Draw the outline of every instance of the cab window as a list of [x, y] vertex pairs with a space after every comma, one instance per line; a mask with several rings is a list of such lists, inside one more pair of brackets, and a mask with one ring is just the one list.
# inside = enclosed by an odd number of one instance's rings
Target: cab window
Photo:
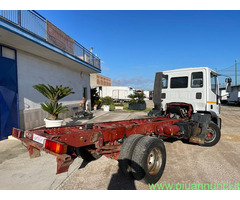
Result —
[[168, 75], [163, 75], [162, 78], [162, 88], [167, 88], [168, 86]]
[[171, 80], [170, 87], [173, 88], [187, 88], [188, 86], [188, 78], [187, 76], [185, 77], [175, 77], [171, 78]]
[[216, 95], [217, 83], [217, 78], [215, 74], [211, 73], [211, 87], [212, 93], [213, 91]]
[[191, 82], [191, 87], [194, 88], [199, 88], [203, 87], [203, 72], [194, 72], [192, 73]]

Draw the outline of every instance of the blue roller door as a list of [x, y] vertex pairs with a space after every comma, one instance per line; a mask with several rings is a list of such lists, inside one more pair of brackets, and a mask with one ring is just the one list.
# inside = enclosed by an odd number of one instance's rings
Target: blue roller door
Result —
[[12, 126], [13, 127], [19, 127], [18, 112], [18, 95], [17, 74], [17, 68], [16, 61], [13, 59], [5, 58], [7, 57], [0, 56], [0, 140], [7, 139], [9, 135], [11, 135]]

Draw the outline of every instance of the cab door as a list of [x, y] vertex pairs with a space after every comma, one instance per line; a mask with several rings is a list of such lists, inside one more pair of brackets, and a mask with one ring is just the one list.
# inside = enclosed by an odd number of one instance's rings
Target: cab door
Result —
[[207, 100], [207, 111], [212, 111], [216, 113], [218, 116], [219, 112], [219, 108], [220, 104], [218, 98], [218, 81], [217, 74], [213, 72], [210, 72], [209, 77], [210, 75], [210, 83], [209, 87], [210, 86], [208, 90], [208, 95], [209, 93]]
[[194, 110], [197, 111], [201, 111], [205, 110], [206, 95], [205, 88], [207, 88], [206, 85], [206, 79], [203, 74], [205, 74], [205, 71], [199, 71], [201, 70], [194, 72], [191, 73], [191, 97], [190, 101], [193, 106]]

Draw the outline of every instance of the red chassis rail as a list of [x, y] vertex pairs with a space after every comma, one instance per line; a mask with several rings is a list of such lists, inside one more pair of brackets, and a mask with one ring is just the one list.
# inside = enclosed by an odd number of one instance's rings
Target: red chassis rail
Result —
[[[56, 128], [42, 128], [34, 130], [28, 130], [24, 132], [17, 129], [13, 129], [12, 135], [27, 144], [30, 157], [36, 157], [40, 156], [40, 150], [43, 150], [57, 157], [57, 174], [68, 171], [70, 165], [76, 157], [75, 150], [77, 148], [81, 148], [85, 147], [89, 152], [103, 155], [118, 160], [118, 158], [123, 140], [133, 134], [141, 134], [149, 136], [153, 134], [157, 136], [172, 137], [189, 139], [191, 135], [191, 131], [184, 135], [182, 133], [179, 125], [174, 125], [177, 123], [189, 123], [189, 118], [181, 119], [172, 119], [161, 117], [159, 118], [149, 118], [119, 121], [100, 123], [79, 125], [77, 126], [67, 126]], [[34, 134], [47, 139], [45, 140], [55, 141], [59, 143], [68, 145], [67, 152], [62, 154], [51, 151], [45, 148], [43, 144], [33, 141]]]

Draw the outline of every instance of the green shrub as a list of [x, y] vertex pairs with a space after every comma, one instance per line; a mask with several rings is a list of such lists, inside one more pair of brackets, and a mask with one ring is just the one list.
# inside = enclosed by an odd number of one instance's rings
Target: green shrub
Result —
[[99, 100], [101, 99], [97, 100], [94, 100], [94, 105], [96, 105], [101, 106], [102, 102]]
[[129, 102], [129, 105], [133, 104], [137, 104], [137, 101], [135, 99], [131, 99]]
[[95, 105], [97, 105], [99, 108], [101, 105], [101, 101], [100, 100], [99, 93], [98, 93], [96, 88], [92, 88], [94, 89], [91, 89], [91, 102], [93, 102], [92, 107]]
[[134, 104], [145, 104], [144, 97], [145, 99], [145, 96], [143, 92], [140, 93], [136, 92], [135, 93], [128, 96], [128, 97], [132, 99], [129, 101], [129, 105]]
[[113, 104], [110, 105], [110, 110], [114, 110], [115, 109], [115, 105]]
[[113, 105], [117, 106], [124, 106], [124, 104], [122, 103], [118, 103]]
[[103, 98], [101, 98], [102, 105], [109, 105], [113, 104], [113, 99], [111, 97], [107, 96]]

